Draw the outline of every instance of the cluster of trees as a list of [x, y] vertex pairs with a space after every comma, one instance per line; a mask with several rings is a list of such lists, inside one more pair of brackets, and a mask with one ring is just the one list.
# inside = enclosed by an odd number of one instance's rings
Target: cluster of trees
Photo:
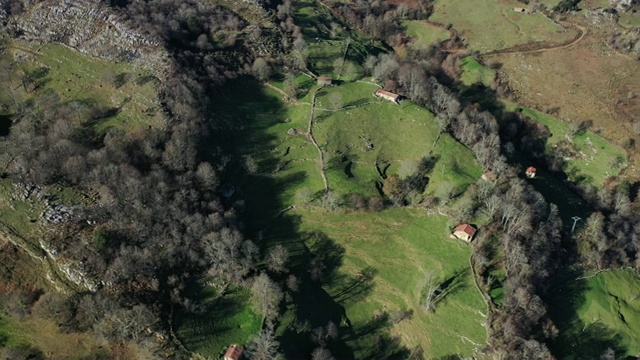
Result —
[[[96, 293], [62, 300], [46, 295], [36, 305], [37, 310], [55, 317], [58, 323], [72, 331], [94, 330], [106, 339], [130, 340], [141, 343], [155, 332], [166, 330], [167, 307], [175, 303], [197, 312], [194, 302], [185, 295], [186, 284], [205, 273], [223, 288], [232, 283], [244, 284], [260, 258], [257, 245], [243, 237], [236, 209], [224, 203], [219, 193], [226, 160], [219, 149], [206, 142], [217, 120], [207, 117], [209, 104], [208, 96], [230, 78], [260, 70], [247, 46], [235, 37], [248, 24], [226, 8], [193, 0], [177, 1], [145, 1], [108, 1], [123, 22], [139, 28], [151, 37], [163, 41], [172, 56], [174, 67], [162, 84], [161, 95], [165, 112], [161, 128], [137, 128], [126, 132], [115, 128], [97, 134], [95, 125], [118, 111], [85, 101], [63, 101], [52, 91], [40, 91], [14, 115], [10, 133], [6, 140], [9, 162], [5, 174], [17, 182], [43, 185], [60, 184], [95, 193], [95, 201], [76, 211], [73, 221], [51, 227], [48, 237], [60, 258], [77, 265], [82, 278], [97, 285]], [[274, 270], [278, 267], [277, 254], [269, 254]], [[268, 310], [264, 315], [269, 319], [272, 315]]]
[[572, 11], [578, 11], [580, 10], [578, 6], [581, 0], [561, 0], [557, 5], [553, 7], [553, 11], [559, 12], [562, 13]]
[[367, 33], [377, 39], [382, 40], [392, 45], [399, 45], [409, 40], [403, 34], [401, 20], [426, 20], [433, 11], [433, 5], [431, 0], [421, 0], [419, 1], [394, 3], [369, 0], [361, 0], [349, 3], [337, 2], [331, 2], [332, 8], [336, 13], [358, 29]]
[[613, 268], [630, 267], [640, 271], [640, 216], [638, 210], [638, 203], [631, 198], [631, 186], [627, 183], [608, 184], [591, 200], [598, 211], [590, 215], [586, 220], [582, 231], [576, 236], [579, 246], [579, 251], [582, 263], [591, 268], [599, 270]]

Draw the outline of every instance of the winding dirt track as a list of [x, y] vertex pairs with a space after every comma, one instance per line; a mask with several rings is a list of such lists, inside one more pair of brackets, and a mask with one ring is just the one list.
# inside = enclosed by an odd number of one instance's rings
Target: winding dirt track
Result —
[[[481, 54], [482, 57], [503, 54], [526, 53], [536, 53], [567, 48], [576, 44], [582, 40], [587, 33], [587, 29], [577, 24], [572, 24], [566, 23], [561, 25], [566, 28], [573, 28], [577, 31], [577, 35], [572, 39], [564, 43], [549, 46], [544, 42], [517, 45], [512, 47], [498, 50], [494, 50]], [[539, 48], [535, 47], [539, 46]]]

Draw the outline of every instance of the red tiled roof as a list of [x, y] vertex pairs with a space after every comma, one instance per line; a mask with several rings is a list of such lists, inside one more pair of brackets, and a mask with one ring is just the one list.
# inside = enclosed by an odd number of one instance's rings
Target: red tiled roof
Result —
[[234, 360], [238, 360], [242, 354], [244, 350], [240, 347], [236, 345], [231, 345], [225, 354], [224, 358], [225, 360], [229, 359]]
[[383, 96], [395, 99], [399, 98], [399, 95], [385, 90], [379, 89], [374, 93], [377, 95]]
[[534, 167], [531, 166], [527, 168], [526, 171], [528, 173], [534, 173], [538, 170]]
[[468, 224], [459, 224], [454, 230], [454, 232], [456, 232], [460, 231], [466, 233], [468, 236], [473, 237], [474, 233], [475, 235], [476, 230], [474, 227]]
[[489, 180], [494, 179], [495, 176], [493, 172], [488, 172], [484, 173], [482, 177], [485, 179]]

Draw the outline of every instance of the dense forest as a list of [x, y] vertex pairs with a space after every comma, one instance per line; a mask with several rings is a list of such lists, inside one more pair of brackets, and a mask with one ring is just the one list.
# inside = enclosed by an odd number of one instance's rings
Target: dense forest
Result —
[[[261, 2], [279, 26], [275, 28], [254, 27], [228, 8], [196, 0], [104, 1], [102, 6], [110, 6], [122, 23], [161, 43], [170, 55], [171, 71], [160, 83], [163, 109], [162, 127], [127, 132], [113, 128], [98, 134], [91, 125], [109, 116], [116, 110], [80, 101], [63, 101], [53, 92], [22, 104], [13, 116], [9, 135], [5, 139], [8, 163], [2, 176], [32, 191], [55, 183], [93, 193], [93, 200], [70, 220], [52, 225], [47, 235], [56, 253], [81, 264], [86, 278], [96, 279], [93, 289], [70, 297], [50, 292], [36, 298], [29, 293], [6, 295], [7, 311], [40, 311], [53, 319], [66, 332], [91, 330], [108, 341], [133, 341], [156, 355], [187, 356], [173, 341], [169, 325], [174, 306], [197, 314], [201, 306], [187, 295], [187, 288], [205, 274], [221, 293], [231, 286], [250, 288], [260, 301], [257, 307], [263, 318], [263, 330], [248, 348], [253, 359], [273, 359], [278, 348], [273, 330], [282, 297], [297, 290], [297, 274], [284, 275], [288, 253], [283, 247], [264, 252], [260, 239], [246, 239], [241, 206], [228, 202], [224, 195], [227, 169], [239, 160], [212, 142], [224, 137], [224, 121], [211, 117], [211, 96], [223, 91], [227, 81], [248, 75], [264, 81], [273, 69], [286, 68], [293, 72], [307, 71], [301, 51], [305, 46], [301, 32], [291, 16], [292, 0]], [[631, 267], [640, 270], [640, 214], [634, 206], [635, 196], [629, 183], [612, 181], [601, 190], [572, 188], [596, 210], [586, 221], [586, 231], [575, 240], [564, 226], [557, 208], [520, 177], [510, 155], [515, 147], [550, 170], [558, 169], [558, 160], [540, 155], [533, 122], [524, 115], [477, 103], [456, 88], [459, 60], [463, 44], [457, 36], [430, 48], [399, 57], [390, 50], [408, 41], [401, 31], [400, 19], [427, 19], [433, 8], [431, 0], [397, 6], [394, 2], [358, 1], [349, 3], [332, 2], [332, 11], [348, 25], [382, 42], [388, 51], [367, 58], [366, 69], [378, 82], [434, 112], [441, 129], [472, 150], [484, 170], [498, 174], [497, 182], [472, 189], [474, 203], [461, 210], [467, 218], [476, 212], [486, 214], [492, 222], [473, 245], [473, 265], [481, 283], [490, 281], [488, 267], [494, 253], [503, 253], [507, 273], [502, 307], [493, 306], [488, 316], [490, 339], [485, 354], [505, 359], [553, 359], [550, 347], [559, 332], [548, 314], [547, 293], [556, 270], [578, 262], [588, 269]], [[425, 190], [420, 180], [429, 169], [428, 158], [418, 172], [398, 185], [391, 176], [382, 188], [391, 206], [408, 206], [411, 191]], [[313, 359], [332, 359], [323, 343], [338, 336], [335, 323], [320, 330]], [[19, 16], [29, 2], [9, 1], [2, 4], [6, 17]], [[494, 89], [482, 89], [494, 97], [507, 90], [496, 84]], [[3, 34], [5, 38], [19, 37], [9, 25]], [[575, 2], [564, 2], [559, 12], [573, 9]], [[38, 77], [25, 78], [26, 87]]]

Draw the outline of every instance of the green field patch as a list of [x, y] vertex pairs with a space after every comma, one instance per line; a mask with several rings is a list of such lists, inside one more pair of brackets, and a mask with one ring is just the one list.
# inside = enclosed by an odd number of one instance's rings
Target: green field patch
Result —
[[477, 60], [470, 56], [468, 56], [463, 59], [461, 66], [462, 73], [460, 79], [463, 85], [470, 86], [479, 83], [484, 85], [488, 87], [492, 84], [495, 78], [496, 74], [495, 70], [493, 70], [479, 63]]
[[632, 270], [623, 269], [600, 272], [594, 276], [575, 278], [576, 273], [568, 273], [560, 278], [561, 283], [552, 293], [550, 313], [555, 324], [559, 327], [560, 335], [556, 342], [558, 354], [567, 359], [576, 359], [593, 358], [593, 354], [601, 354], [609, 348], [615, 351], [616, 356], [635, 355], [640, 351], [640, 299], [638, 295], [640, 291], [640, 276]]
[[250, 301], [250, 294], [249, 290], [232, 289], [223, 296], [218, 296], [212, 288], [205, 287], [200, 295], [201, 303], [204, 308], [203, 313], [189, 314], [182, 313], [175, 316], [176, 333], [186, 348], [205, 356], [220, 357], [230, 344], [238, 344], [243, 345], [259, 332], [261, 328], [261, 317], [251, 310]]
[[521, 110], [522, 114], [545, 125], [550, 132], [550, 136], [546, 141], [546, 150], [549, 155], [562, 156], [566, 164], [564, 170], [570, 180], [579, 184], [592, 184], [600, 188], [607, 176], [617, 176], [625, 166], [627, 161], [625, 152], [621, 149], [608, 142], [599, 136], [588, 131], [578, 131], [570, 125], [540, 112], [527, 108], [520, 107], [511, 103], [506, 103], [506, 108], [511, 111]]
[[29, 79], [25, 97], [37, 96], [42, 91], [53, 90], [63, 102], [74, 101], [80, 104], [90, 105], [100, 109], [100, 113], [94, 120], [94, 126], [100, 133], [110, 127], [129, 129], [138, 126], [161, 126], [161, 106], [157, 91], [159, 80], [149, 73], [139, 70], [128, 64], [112, 62], [84, 55], [62, 45], [50, 44], [37, 48], [24, 43], [17, 43], [9, 49], [15, 56], [20, 55], [19, 68], [23, 73], [22, 77]]
[[471, 49], [483, 52], [506, 48], [530, 42], [545, 41], [563, 42], [576, 34], [573, 30], [566, 30], [548, 19], [542, 13], [523, 14], [513, 11], [513, 7], [522, 7], [522, 3], [515, 0], [504, 1], [484, 0], [477, 1], [453, 0], [436, 0], [435, 5], [435, 11], [430, 20], [444, 24], [452, 24], [455, 29], [459, 31]]
[[449, 31], [432, 25], [424, 21], [414, 20], [404, 21], [403, 24], [405, 27], [405, 33], [413, 38], [412, 47], [419, 49], [426, 49], [430, 46], [436, 43], [449, 39], [450, 35]]
[[[311, 104], [283, 103], [278, 92], [248, 80], [230, 82], [216, 111], [211, 115], [222, 121], [231, 135], [227, 144], [242, 144], [240, 156], [252, 156], [259, 165], [259, 170], [251, 175], [242, 170], [241, 159], [232, 160], [239, 168], [235, 175], [223, 181], [233, 181], [245, 200], [248, 234], [259, 234], [269, 246], [283, 243], [291, 254], [291, 273], [301, 276], [302, 286], [282, 316], [277, 333], [281, 336], [285, 355], [292, 357], [308, 356], [313, 347], [307, 334], [296, 331], [306, 319], [312, 328], [326, 325], [330, 319], [340, 327], [340, 339], [331, 346], [333, 355], [344, 358], [365, 358], [373, 354], [377, 337], [397, 333], [403, 334], [401, 342], [389, 347], [387, 354], [396, 353], [392, 349], [422, 347], [429, 356], [437, 357], [455, 353], [471, 356], [473, 349], [484, 346], [486, 334], [483, 324], [486, 309], [481, 296], [474, 287], [469, 267], [470, 250], [464, 243], [448, 238], [449, 224], [446, 218], [427, 216], [419, 210], [394, 208], [380, 212], [327, 211], [321, 208], [324, 187], [321, 178], [320, 154], [305, 134], [290, 135], [290, 129], [307, 132], [311, 113]], [[374, 167], [376, 162], [385, 166], [388, 174], [396, 173], [404, 161], [418, 159], [431, 153], [438, 158], [427, 191], [435, 192], [441, 182], [450, 181], [462, 188], [478, 179], [481, 172], [470, 150], [457, 142], [447, 134], [442, 134], [437, 142], [439, 128], [431, 112], [407, 101], [398, 105], [377, 99], [372, 94], [377, 87], [363, 81], [318, 89], [313, 133], [325, 156], [329, 188], [341, 195], [358, 193], [366, 197], [379, 197], [373, 182], [382, 180]], [[423, 281], [431, 273], [438, 283], [455, 284], [437, 306], [435, 312], [427, 312], [420, 306], [425, 292]], [[321, 281], [316, 282], [308, 278], [308, 266], [313, 256], [321, 256], [325, 265]], [[295, 194], [306, 187], [315, 199], [312, 206], [299, 206]], [[406, 311], [412, 315], [397, 323], [387, 320], [384, 313]], [[190, 341], [191, 335], [185, 334], [184, 341]], [[297, 207], [284, 212], [291, 204]], [[253, 96], [246, 98], [240, 95], [249, 93]], [[316, 308], [327, 309], [319, 313]]]
[[338, 19], [334, 17], [329, 9], [312, 0], [301, 0], [294, 3], [294, 22], [301, 27], [304, 36], [305, 46], [301, 47], [294, 44], [294, 57], [305, 58], [306, 67], [316, 75], [325, 76], [330, 76], [336, 79], [351, 81], [361, 77], [363, 73], [362, 65], [365, 59], [371, 52], [370, 46], [366, 44], [364, 35], [353, 31], [349, 31], [347, 26]]
[[[376, 193], [373, 181], [381, 180], [375, 168], [377, 161], [384, 168], [388, 164], [388, 174], [396, 172], [402, 161], [426, 156], [431, 148], [438, 132], [433, 116], [429, 111], [412, 104], [407, 104], [401, 107], [392, 103], [380, 102], [337, 112], [320, 112], [314, 130], [317, 140], [322, 149], [327, 155], [327, 168], [331, 188], [343, 194], [355, 192], [366, 192], [368, 196]], [[374, 91], [366, 92], [369, 97], [358, 100], [364, 103], [377, 100], [370, 94]]]
[[[376, 314], [404, 310], [413, 313], [410, 318], [393, 325], [407, 345], [420, 345], [430, 357], [436, 358], [450, 354], [471, 355], [473, 350], [484, 343], [486, 335], [483, 325], [483, 314], [487, 312], [482, 298], [474, 286], [468, 263], [470, 249], [462, 243], [448, 237], [447, 219], [443, 217], [428, 217], [418, 211], [396, 208], [377, 213], [331, 213], [320, 211], [309, 211], [302, 214], [302, 229], [309, 232], [321, 232], [344, 248], [344, 258], [336, 276], [323, 286], [327, 292], [344, 306], [348, 317], [355, 329], [372, 320]], [[422, 306], [426, 278], [431, 274], [439, 284], [451, 279], [453, 284], [449, 294], [440, 301], [433, 312], [426, 312]], [[362, 349], [355, 352], [355, 358], [365, 358], [375, 341], [375, 336], [363, 336], [346, 342], [354, 349]], [[366, 272], [373, 275], [370, 281], [346, 292], [347, 285], [342, 280], [355, 277]]]
[[640, 17], [638, 13], [637, 12], [635, 13], [631, 11], [627, 11], [629, 12], [619, 13], [618, 23], [623, 26], [627, 28], [635, 28], [640, 27]]

